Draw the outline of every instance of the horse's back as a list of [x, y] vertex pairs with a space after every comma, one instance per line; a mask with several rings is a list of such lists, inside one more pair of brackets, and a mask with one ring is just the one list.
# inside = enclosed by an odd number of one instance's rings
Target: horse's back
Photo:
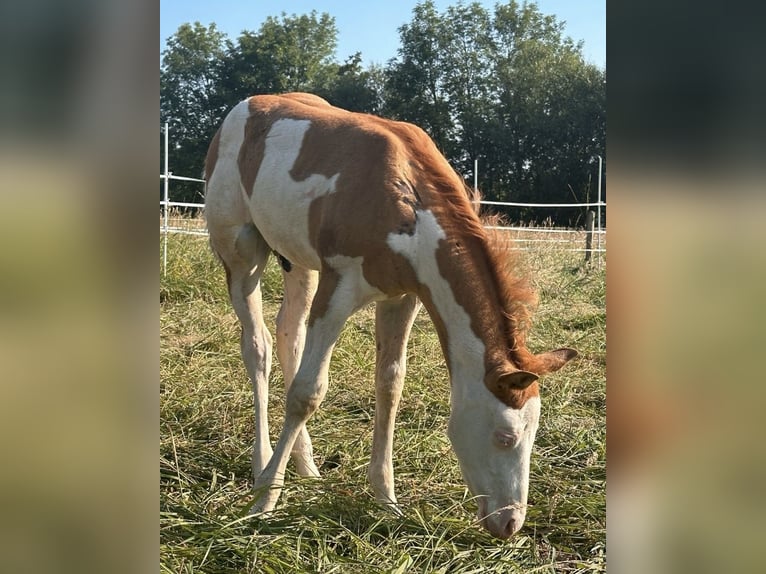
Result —
[[[252, 221], [271, 248], [292, 262], [308, 268], [320, 269], [322, 259], [320, 243], [338, 230], [347, 239], [366, 231], [363, 219], [384, 216], [387, 188], [397, 185], [394, 181], [401, 144], [372, 116], [356, 114], [333, 107], [323, 99], [309, 94], [287, 94], [255, 96], [237, 104], [227, 116], [211, 144], [206, 164], [208, 224], [212, 235], [218, 225], [225, 227]], [[330, 251], [339, 251], [340, 245], [327, 246]]]
[[208, 191], [208, 223], [212, 236], [217, 225], [228, 226], [252, 222], [270, 247], [292, 263], [311, 269], [319, 269], [336, 255], [364, 261], [365, 273], [384, 293], [395, 294], [406, 291], [415, 284], [410, 268], [387, 247], [390, 233], [412, 233], [416, 226], [416, 209], [430, 209], [443, 202], [436, 188], [444, 185], [463, 186], [462, 181], [423, 130], [412, 125], [335, 108], [320, 98], [306, 94], [254, 96], [238, 104], [227, 117], [211, 146]]

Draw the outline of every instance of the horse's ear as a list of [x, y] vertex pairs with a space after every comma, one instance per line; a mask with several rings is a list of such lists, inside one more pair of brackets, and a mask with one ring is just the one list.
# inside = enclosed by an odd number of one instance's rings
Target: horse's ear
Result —
[[499, 377], [496, 384], [499, 391], [503, 392], [507, 392], [513, 389], [522, 390], [526, 388], [539, 378], [537, 374], [521, 370], [519, 370], [503, 374]]
[[578, 352], [576, 350], [569, 348], [561, 348], [555, 350], [535, 355], [535, 357], [540, 366], [538, 374], [541, 375], [559, 370], [561, 368], [572, 359], [578, 356]]
[[517, 370], [509, 365], [507, 370], [499, 370], [487, 376], [485, 383], [494, 396], [506, 405], [519, 408], [518, 404], [521, 397], [521, 392], [538, 379], [538, 375], [527, 371]]

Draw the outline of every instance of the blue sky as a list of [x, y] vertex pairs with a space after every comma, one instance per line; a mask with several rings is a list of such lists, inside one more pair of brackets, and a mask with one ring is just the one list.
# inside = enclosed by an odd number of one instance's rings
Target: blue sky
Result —
[[[248, 2], [237, 0], [161, 0], [160, 11], [160, 51], [165, 50], [165, 40], [174, 33], [182, 23], [199, 21], [206, 26], [213, 22], [234, 41], [243, 30], [257, 31], [268, 16], [279, 16], [283, 11], [289, 15], [309, 13], [314, 9], [319, 13], [326, 12], [335, 18], [338, 34], [337, 56], [339, 61], [358, 51], [362, 53], [364, 64], [376, 63], [383, 64], [395, 56], [399, 43], [398, 27], [411, 20], [413, 8], [418, 0], [386, 0], [382, 2], [315, 0], [255, 0]], [[565, 35], [584, 42], [583, 53], [586, 60], [602, 68], [606, 66], [606, 0], [536, 0], [541, 12], [554, 15], [561, 21], [566, 21]], [[443, 12], [448, 6], [457, 4], [459, 0], [434, 0], [439, 12]], [[481, 4], [491, 12], [498, 0], [481, 0]]]

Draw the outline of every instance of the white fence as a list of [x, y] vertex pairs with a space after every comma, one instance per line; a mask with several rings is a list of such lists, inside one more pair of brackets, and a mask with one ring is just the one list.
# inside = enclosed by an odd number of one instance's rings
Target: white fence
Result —
[[[542, 243], [570, 244], [566, 251], [589, 252], [599, 255], [606, 252], [605, 236], [607, 231], [602, 225], [601, 213], [606, 204], [602, 199], [601, 186], [602, 159], [599, 155], [598, 194], [598, 201], [587, 203], [559, 203], [555, 204], [506, 202], [484, 200], [479, 203], [485, 205], [536, 208], [584, 208], [597, 208], [598, 214], [592, 233], [596, 238], [596, 248], [576, 247], [583, 244], [582, 239], [585, 229], [570, 229], [547, 227], [519, 227], [511, 226], [494, 228], [516, 233], [513, 241], [519, 244]], [[160, 202], [162, 210], [162, 222], [160, 228], [163, 239], [163, 276], [167, 266], [167, 236], [172, 233], [207, 236], [207, 231], [204, 226], [191, 224], [187, 220], [179, 224], [170, 225], [169, 211], [174, 207], [197, 208], [204, 214], [204, 203], [178, 202], [169, 201], [169, 185], [171, 180], [198, 182], [203, 185], [206, 180], [173, 175], [169, 170], [168, 161], [168, 123], [162, 128], [165, 138], [164, 173], [160, 173], [160, 179], [164, 181], [163, 198]], [[520, 249], [529, 249], [520, 244]], [[595, 259], [600, 265], [600, 256]]]

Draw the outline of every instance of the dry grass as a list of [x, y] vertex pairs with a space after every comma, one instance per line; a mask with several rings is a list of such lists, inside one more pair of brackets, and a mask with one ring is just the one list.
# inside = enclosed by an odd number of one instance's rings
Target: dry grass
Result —
[[[170, 235], [167, 273], [161, 284], [161, 570], [165, 572], [444, 572], [600, 572], [605, 570], [605, 404], [605, 269], [581, 269], [582, 253], [568, 253], [540, 243], [527, 255], [541, 301], [528, 342], [533, 352], [564, 345], [579, 349], [581, 357], [559, 373], [547, 377], [542, 387], [543, 415], [532, 459], [529, 516], [521, 532], [509, 542], [499, 542], [472, 523], [476, 506], [467, 493], [445, 432], [449, 408], [447, 372], [431, 322], [423, 311], [416, 320], [408, 351], [409, 369], [395, 435], [396, 488], [405, 516], [395, 517], [375, 504], [366, 480], [372, 429], [373, 403], [374, 331], [372, 308], [362, 310], [348, 322], [333, 356], [330, 388], [322, 408], [308, 424], [323, 480], [298, 479], [289, 465], [286, 486], [274, 515], [267, 521], [245, 516], [250, 497], [250, 447], [253, 431], [250, 385], [239, 355], [239, 327], [226, 296], [223, 270], [211, 255], [205, 237]], [[273, 260], [264, 278], [264, 308], [271, 325], [281, 298], [281, 279]], [[271, 380], [270, 421], [273, 441], [278, 433], [283, 409], [282, 377], [275, 358]]]

